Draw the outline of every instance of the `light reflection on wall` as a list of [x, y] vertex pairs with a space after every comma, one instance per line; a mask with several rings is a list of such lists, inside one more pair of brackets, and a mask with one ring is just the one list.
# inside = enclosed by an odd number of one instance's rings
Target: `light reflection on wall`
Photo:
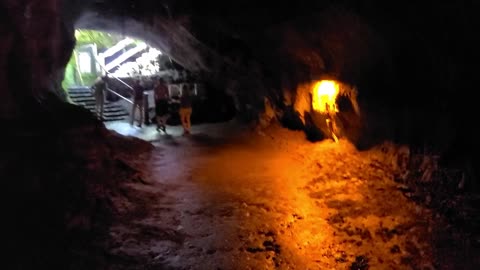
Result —
[[316, 83], [313, 88], [312, 103], [314, 110], [323, 113], [334, 113], [338, 112], [336, 104], [336, 99], [339, 92], [339, 84], [334, 81], [328, 80], [323, 80]]

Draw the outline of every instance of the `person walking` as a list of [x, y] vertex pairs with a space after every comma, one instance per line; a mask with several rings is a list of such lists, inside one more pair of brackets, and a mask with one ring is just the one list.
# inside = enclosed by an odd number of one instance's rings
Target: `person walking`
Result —
[[134, 94], [132, 110], [131, 114], [130, 125], [133, 125], [135, 120], [136, 110], [138, 109], [140, 116], [140, 120], [137, 126], [140, 127], [142, 126], [144, 113], [144, 106], [143, 95], [144, 89], [142, 85], [140, 84], [140, 80], [136, 79], [134, 83], [133, 88], [133, 96]]
[[158, 78], [158, 83], [154, 89], [155, 103], [155, 107], [157, 126], [157, 131], [161, 130], [166, 133], [166, 122], [169, 117], [169, 93], [168, 88], [166, 84], [162, 78]]
[[95, 101], [96, 103], [95, 108], [95, 112], [98, 118], [101, 119], [103, 118], [105, 99], [105, 94], [107, 87], [107, 82], [108, 78], [107, 76], [103, 76], [96, 79], [92, 87], [91, 88], [94, 94]]
[[187, 135], [191, 133], [190, 128], [191, 130], [191, 126], [192, 104], [192, 96], [189, 89], [187, 84], [183, 85], [182, 91], [180, 99], [180, 106], [179, 113], [181, 121], [184, 131], [183, 135]]

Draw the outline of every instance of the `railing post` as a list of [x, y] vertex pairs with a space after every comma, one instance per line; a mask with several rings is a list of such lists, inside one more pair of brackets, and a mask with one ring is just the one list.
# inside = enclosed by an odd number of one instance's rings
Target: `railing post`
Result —
[[150, 123], [149, 110], [148, 93], [144, 92], [143, 93], [143, 107], [144, 119], [144, 123], [145, 125], [149, 125]]

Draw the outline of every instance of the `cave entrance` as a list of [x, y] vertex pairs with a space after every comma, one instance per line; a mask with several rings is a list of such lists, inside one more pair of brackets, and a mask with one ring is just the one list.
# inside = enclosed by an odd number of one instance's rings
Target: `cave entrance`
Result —
[[[192, 124], [215, 123], [228, 121], [232, 119], [235, 113], [235, 106], [232, 98], [219, 89], [209, 86], [201, 76], [187, 69], [159, 49], [138, 38], [128, 36], [114, 32], [100, 31], [80, 28], [75, 30], [76, 45], [70, 60], [65, 69], [64, 79], [62, 84], [71, 102], [84, 107], [106, 123], [107, 127], [123, 133], [132, 134], [134, 128], [130, 126], [133, 106], [133, 87], [135, 80], [139, 79], [144, 89], [142, 120], [139, 120], [138, 109], [134, 119], [144, 122], [142, 133], [158, 133], [155, 129], [157, 123], [155, 97], [154, 90], [160, 77], [166, 83], [169, 99], [169, 117], [166, 125], [181, 126], [178, 104], [185, 88], [189, 88], [193, 98], [192, 105], [194, 113], [191, 118]], [[107, 76], [107, 85], [104, 95], [103, 112], [99, 107], [94, 86], [99, 82], [102, 76]]]
[[66, 89], [77, 86], [91, 86], [97, 77], [107, 74], [119, 78], [125, 78], [141, 76], [150, 76], [159, 74], [160, 68], [160, 60], [163, 55], [161, 51], [139, 39], [128, 37], [115, 33], [84, 29], [75, 30], [76, 45], [66, 68], [62, 86]]
[[[158, 49], [139, 39], [112, 32], [108, 32], [85, 29], [75, 29], [76, 44], [71, 57], [65, 69], [64, 79], [62, 85], [67, 92], [70, 101], [91, 111], [104, 121], [119, 121], [126, 120], [132, 111], [133, 87], [134, 80], [139, 79], [144, 89], [146, 108], [145, 112], [146, 118], [154, 107], [153, 91], [155, 83], [159, 77], [172, 81], [186, 80], [180, 77], [181, 66], [168, 64], [165, 60], [166, 56]], [[100, 94], [94, 90], [101, 76], [107, 76], [105, 89]]]
[[140, 76], [151, 76], [159, 73], [160, 70], [159, 61], [162, 55], [161, 51], [141, 40], [114, 33], [84, 29], [77, 29], [75, 32], [76, 44], [70, 60], [67, 65], [65, 72], [64, 80], [62, 84], [64, 88], [75, 86], [91, 86], [97, 77], [106, 74], [119, 78], [124, 78]]

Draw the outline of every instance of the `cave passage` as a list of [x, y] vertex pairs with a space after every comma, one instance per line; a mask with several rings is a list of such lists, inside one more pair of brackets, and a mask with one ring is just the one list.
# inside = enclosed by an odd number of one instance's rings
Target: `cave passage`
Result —
[[[0, 142], [0, 177], [3, 181], [5, 258], [4, 269], [108, 269], [113, 270], [154, 269], [448, 269], [480, 269], [480, 235], [478, 167], [478, 127], [468, 118], [477, 114], [475, 68], [477, 15], [476, 1], [452, 1], [448, 3], [414, 3], [375, 1], [304, 1], [300, 4], [255, 2], [254, 6], [240, 1], [100, 0], [0, 0], [0, 119], [4, 128]], [[193, 110], [191, 134], [183, 135], [177, 110], [170, 116], [165, 133], [156, 129], [150, 79], [142, 82], [145, 91], [137, 91], [136, 101], [128, 100], [133, 91], [117, 80], [116, 94], [106, 96], [105, 117], [92, 115], [96, 105], [89, 86], [104, 69], [134, 78], [157, 73], [155, 62], [153, 72], [125, 72], [106, 54], [99, 65], [94, 58], [98, 45], [75, 43], [75, 35], [86, 29], [122, 34], [116, 41], [136, 45], [123, 51], [135, 50], [122, 58], [142, 58], [134, 54], [148, 47], [148, 53], [160, 55], [171, 65], [165, 69], [186, 69], [196, 93], [190, 104]], [[143, 97], [144, 127], [129, 125], [130, 107]], [[169, 87], [184, 81], [172, 78]]]
[[[178, 112], [178, 102], [183, 91], [183, 87], [188, 86], [192, 91], [194, 113], [191, 120], [195, 124], [209, 122], [221, 122], [231, 120], [236, 111], [232, 98], [223, 91], [206, 85], [201, 77], [180, 65], [169, 56], [140, 39], [130, 37], [114, 32], [108, 32], [85, 29], [75, 29], [76, 44], [66, 68], [62, 86], [66, 91], [69, 101], [89, 110], [110, 126], [123, 127], [121, 133], [125, 134], [126, 129], [124, 123], [129, 123], [132, 112], [133, 98], [132, 91], [135, 80], [139, 80], [146, 94], [144, 123], [148, 125], [156, 123], [155, 114], [156, 110], [155, 91], [159, 79], [163, 80], [168, 90], [168, 124], [175, 126], [181, 124]], [[99, 98], [97, 92], [93, 90], [95, 85], [102, 76], [106, 76], [106, 89]], [[104, 101], [101, 116], [99, 114], [99, 99]]]
[[139, 132], [130, 134], [153, 142], [156, 146], [152, 154], [139, 162], [144, 175], [143, 183], [128, 183], [126, 189], [138, 206], [133, 206], [122, 197], [113, 198], [119, 210], [118, 222], [110, 227], [107, 253], [111, 256], [108, 263], [111, 269], [222, 269], [369, 269], [433, 269], [434, 254], [433, 243], [442, 230], [431, 211], [414, 203], [402, 194], [402, 186], [392, 181], [392, 171], [379, 148], [360, 153], [351, 143], [343, 139], [337, 142], [330, 140], [314, 143], [306, 142], [303, 132], [286, 130], [280, 127], [272, 127], [263, 133], [252, 133], [244, 126], [232, 121], [228, 123], [197, 125], [189, 137], [181, 136], [179, 132], [167, 136], [151, 135]]
[[[71, 87], [86, 86], [93, 86], [95, 79], [107, 73], [110, 77], [123, 79], [158, 75], [161, 69], [166, 70], [167, 66], [164, 59], [170, 57], [164, 56], [161, 51], [139, 39], [129, 37], [113, 32], [107, 32], [85, 29], [76, 29], [75, 34], [76, 44], [71, 57], [65, 69], [65, 75], [62, 84], [63, 88], [67, 90]], [[162, 65], [159, 63], [163, 60]]]

